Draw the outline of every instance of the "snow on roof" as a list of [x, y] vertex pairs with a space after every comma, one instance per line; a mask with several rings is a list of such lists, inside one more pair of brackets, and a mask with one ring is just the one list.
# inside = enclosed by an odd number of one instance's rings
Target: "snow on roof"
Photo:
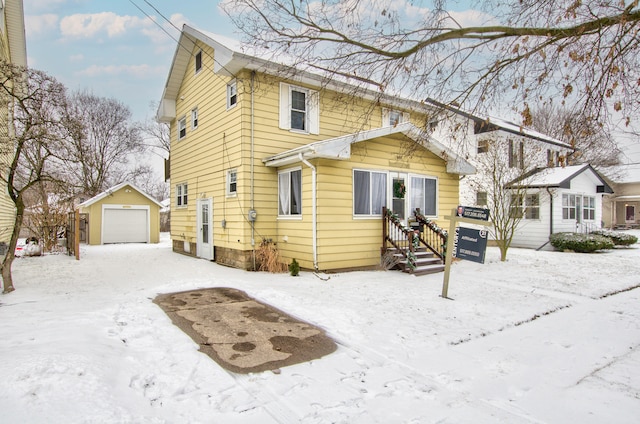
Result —
[[78, 205], [78, 208], [81, 208], [89, 206], [116, 192], [124, 187], [128, 185], [129, 186], [141, 194], [160, 207], [162, 207], [162, 204], [142, 190], [133, 184], [128, 182], [123, 182], [110, 188], [99, 194], [85, 201]]
[[545, 168], [538, 169], [521, 178], [518, 179], [511, 183], [507, 184], [508, 188], [518, 187], [539, 188], [549, 187], [550, 188], [570, 188], [573, 179], [584, 172], [589, 172], [594, 183], [599, 186], [603, 186], [605, 193], [613, 193], [613, 191], [599, 173], [592, 167], [588, 164], [575, 165], [563, 167]]

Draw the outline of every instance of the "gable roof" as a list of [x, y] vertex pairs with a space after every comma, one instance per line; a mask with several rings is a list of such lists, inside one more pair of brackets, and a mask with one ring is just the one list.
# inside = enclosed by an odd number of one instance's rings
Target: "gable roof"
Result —
[[441, 143], [421, 130], [410, 122], [406, 122], [398, 125], [367, 130], [312, 143], [289, 150], [263, 159], [265, 165], [271, 167], [279, 167], [299, 162], [305, 159], [324, 158], [338, 160], [348, 160], [351, 156], [351, 144], [401, 133], [437, 156], [446, 161], [447, 165], [447, 172], [458, 174], [472, 174], [476, 172], [476, 168], [464, 159], [447, 148]]
[[[524, 188], [560, 188], [569, 189], [571, 186], [571, 181], [584, 172], [590, 173], [598, 186], [602, 186], [603, 193], [613, 193], [612, 189], [598, 172], [590, 164], [584, 164], [572, 166], [549, 168], [537, 168], [522, 177], [517, 179], [506, 185], [507, 188], [523, 187]], [[523, 184], [518, 184], [524, 182]]]
[[80, 208], [89, 206], [111, 195], [121, 189], [127, 185], [144, 196], [152, 202], [162, 208], [163, 205], [155, 199], [133, 184], [127, 182], [123, 182], [110, 188], [99, 194], [79, 204], [80, 205], [76, 206]]
[[571, 150], [575, 151], [574, 147], [558, 139], [503, 119], [471, 112], [463, 110], [459, 107], [445, 104], [433, 99], [427, 99], [426, 102], [465, 117], [475, 122], [475, 130], [476, 134], [499, 130], [507, 132], [516, 135], [526, 137]]

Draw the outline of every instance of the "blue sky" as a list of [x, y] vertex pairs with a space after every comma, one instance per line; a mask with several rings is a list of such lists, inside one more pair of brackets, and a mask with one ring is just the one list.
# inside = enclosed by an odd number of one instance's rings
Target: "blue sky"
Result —
[[218, 7], [218, 1], [190, 0], [24, 0], [24, 7], [27, 43], [28, 65], [55, 77], [71, 90], [86, 89], [100, 96], [118, 99], [130, 107], [137, 121], [153, 116], [155, 111], [150, 108], [150, 102], [159, 102], [175, 49], [178, 32], [172, 25], [180, 28], [184, 22], [212, 32], [238, 38], [230, 21]]

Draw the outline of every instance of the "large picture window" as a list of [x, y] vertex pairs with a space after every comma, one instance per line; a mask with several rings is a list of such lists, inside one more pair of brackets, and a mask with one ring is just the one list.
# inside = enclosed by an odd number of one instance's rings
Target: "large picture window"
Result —
[[280, 172], [278, 176], [278, 193], [279, 197], [278, 206], [278, 216], [300, 216], [302, 211], [301, 202], [301, 169]]
[[387, 174], [383, 172], [379, 172], [362, 170], [354, 170], [353, 177], [353, 183], [354, 215], [365, 216], [378, 216], [382, 214], [382, 208], [387, 204]]
[[415, 176], [411, 176], [411, 180], [410, 193], [411, 197], [410, 207], [411, 215], [418, 207], [424, 216], [437, 216], [437, 181], [435, 178]]

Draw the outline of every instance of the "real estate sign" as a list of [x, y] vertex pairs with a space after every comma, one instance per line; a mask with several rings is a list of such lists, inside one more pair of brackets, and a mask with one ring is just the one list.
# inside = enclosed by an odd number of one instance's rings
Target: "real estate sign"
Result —
[[464, 227], [456, 227], [454, 238], [454, 248], [452, 252], [453, 256], [454, 257], [480, 263], [484, 263], [487, 243], [487, 232], [488, 231]]
[[480, 220], [487, 221], [489, 220], [489, 209], [465, 206], [458, 206], [456, 215], [461, 217]]

